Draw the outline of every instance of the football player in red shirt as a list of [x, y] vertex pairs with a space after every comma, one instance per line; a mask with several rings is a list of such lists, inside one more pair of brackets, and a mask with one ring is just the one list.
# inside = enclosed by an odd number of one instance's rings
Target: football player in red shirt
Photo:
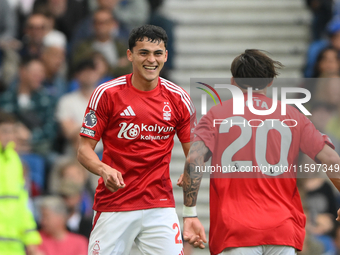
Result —
[[[93, 209], [95, 210], [94, 224], [89, 243], [89, 254], [129, 254], [134, 241], [142, 254], [181, 254], [183, 247], [178, 219], [175, 209], [175, 205], [169, 173], [169, 166], [174, 135], [177, 134], [186, 156], [190, 146], [190, 123], [195, 122], [196, 114], [195, 109], [188, 94], [181, 87], [158, 76], [167, 58], [167, 52], [166, 48], [167, 36], [162, 28], [148, 25], [133, 29], [130, 35], [127, 56], [133, 67], [133, 73], [118, 78], [101, 85], [93, 92], [86, 111], [83, 125], [80, 132], [81, 138], [78, 153], [78, 159], [89, 171], [100, 176], [96, 191]], [[101, 137], [104, 145], [103, 160], [99, 160], [94, 149]]]
[[[201, 119], [194, 132], [194, 142], [191, 147], [186, 161], [183, 180], [184, 200], [184, 207], [183, 211], [184, 223], [183, 235], [185, 240], [197, 247], [203, 248], [206, 241], [204, 229], [197, 217], [195, 205], [203, 171], [197, 170], [204, 166], [204, 162], [212, 156], [211, 166], [216, 166], [226, 167], [224, 172], [215, 173], [210, 180], [210, 222], [209, 247], [211, 254], [236, 255], [246, 254], [291, 255], [302, 249], [305, 233], [305, 217], [296, 183], [296, 167], [300, 150], [317, 162], [325, 164], [326, 169], [339, 169], [340, 159], [328, 137], [320, 133], [308, 119], [294, 107], [288, 105], [286, 115], [281, 115], [281, 106], [279, 102], [276, 110], [268, 115], [256, 115], [245, 106], [244, 115], [233, 115], [233, 98], [211, 108], [207, 114]], [[276, 69], [282, 66], [279, 62], [273, 60], [260, 51], [256, 50], [248, 50], [234, 59], [231, 68], [232, 75], [231, 84], [241, 89], [244, 94], [244, 105], [247, 105], [247, 87], [253, 87], [253, 107], [258, 110], [268, 109], [274, 101], [266, 96], [266, 88], [272, 85], [273, 79], [277, 74]], [[334, 176], [328, 171], [327, 173], [336, 188], [340, 191], [340, 181], [338, 172]], [[287, 125], [287, 118], [294, 122]], [[251, 173], [251, 169], [260, 169]]]

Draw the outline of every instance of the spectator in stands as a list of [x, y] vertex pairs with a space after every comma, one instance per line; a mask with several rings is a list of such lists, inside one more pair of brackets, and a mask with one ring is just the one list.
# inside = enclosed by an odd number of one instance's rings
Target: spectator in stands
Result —
[[[82, 41], [89, 38], [94, 37], [94, 27], [93, 16], [94, 15], [90, 14], [78, 24], [72, 36], [71, 43], [71, 50], [73, 51], [78, 44]], [[126, 29], [116, 20], [117, 25], [118, 23], [118, 28], [112, 31], [111, 32], [113, 37], [114, 37], [121, 41], [127, 41], [129, 33], [130, 32]], [[97, 0], [97, 9], [106, 9], [113, 13], [113, 9], [114, 5], [113, 4], [115, 0]]]
[[[87, 208], [89, 212], [83, 212], [84, 200], [84, 183], [78, 183], [74, 180], [64, 178], [61, 183], [59, 189], [59, 193], [62, 197], [68, 210], [67, 226], [70, 231], [74, 233], [80, 234], [88, 238], [89, 238], [91, 232], [92, 226], [92, 216], [93, 218], [91, 202], [93, 202], [89, 196], [88, 199], [88, 208]], [[73, 167], [76, 172], [79, 167], [80, 166], [72, 165], [69, 168]], [[69, 172], [70, 170], [65, 169]]]
[[45, 10], [43, 9], [40, 13], [45, 16], [47, 20], [46, 27], [46, 35], [44, 36], [43, 43], [45, 47], [47, 43], [48, 44], [53, 44], [58, 45], [63, 47], [65, 51], [67, 44], [67, 39], [64, 33], [56, 29], [55, 28], [55, 18], [52, 13], [47, 10]]
[[15, 114], [19, 121], [20, 121], [30, 130], [30, 136], [29, 141], [32, 146], [32, 150], [42, 154], [47, 154], [55, 136], [54, 107], [56, 102], [51, 97], [47, 95], [42, 86], [42, 82], [45, 78], [45, 70], [41, 61], [37, 59], [26, 59], [21, 62], [19, 77], [19, 84], [12, 90], [8, 90], [0, 96], [0, 108], [7, 112]]
[[[113, 32], [114, 36], [120, 40], [127, 41], [129, 34], [130, 30], [133, 28], [149, 22], [150, 14], [150, 10], [149, 5], [147, 0], [97, 0], [97, 9], [106, 9], [110, 11], [116, 19], [119, 25], [118, 29]], [[80, 41], [90, 37], [94, 35], [93, 21], [91, 15], [80, 22], [75, 31], [72, 40], [72, 48], [77, 45]]]
[[34, 4], [34, 11], [39, 12], [45, 12], [47, 11], [51, 13], [55, 19], [55, 29], [56, 29], [62, 32], [66, 35], [68, 41], [70, 41], [73, 32], [78, 23], [84, 18], [85, 18], [88, 13], [88, 6], [87, 1], [71, 0], [36, 0]]
[[59, 191], [61, 185], [61, 181], [71, 179], [81, 184], [86, 183], [88, 176], [84, 170], [83, 169], [79, 169], [77, 168], [78, 166], [77, 162], [74, 157], [65, 156], [61, 156], [55, 164], [49, 177], [48, 190], [49, 193], [53, 194], [57, 194]]
[[324, 49], [320, 52], [318, 56], [314, 67], [313, 78], [328, 77], [331, 75], [338, 75], [340, 71], [339, 53], [338, 52], [334, 47], [330, 46]]
[[94, 193], [98, 180], [98, 176], [88, 173], [79, 163], [75, 158], [65, 157], [58, 160], [59, 162], [53, 170], [49, 178], [49, 191], [53, 194], [58, 194], [62, 196], [68, 209], [68, 213], [67, 226], [70, 231], [89, 237], [92, 227], [92, 222], [93, 212], [92, 208]]
[[[306, 79], [305, 82], [304, 87], [308, 89], [311, 93], [313, 101], [318, 100], [319, 95], [316, 93], [320, 93], [326, 83], [328, 83], [331, 78], [335, 78], [339, 75], [340, 69], [339, 54], [337, 50], [332, 46], [328, 46], [322, 50], [317, 57], [316, 62], [313, 68], [314, 69], [313, 73], [312, 78], [330, 78], [328, 79]], [[322, 101], [325, 101], [323, 97]], [[320, 94], [325, 94], [324, 92]]]
[[112, 73], [114, 73], [114, 72], [103, 54], [99, 52], [94, 52], [93, 57], [94, 62], [96, 70], [100, 78], [99, 81], [98, 85], [113, 79]]
[[30, 1], [28, 0], [8, 0], [12, 8], [15, 13], [17, 25], [17, 38], [18, 38], [22, 39], [25, 25], [25, 23], [27, 19], [32, 13], [35, 0]]
[[28, 17], [25, 25], [23, 41], [23, 46], [19, 53], [21, 53], [20, 54], [22, 58], [35, 57], [40, 57], [43, 47], [43, 40], [48, 31], [48, 21], [45, 15], [37, 13], [33, 14]]
[[333, 239], [330, 232], [332, 232], [334, 227], [334, 220], [332, 216], [333, 215], [325, 214], [318, 214], [316, 218], [315, 226], [310, 225], [306, 224], [306, 229], [310, 229], [311, 234], [313, 234], [314, 238], [323, 244], [324, 250], [323, 249], [323, 254], [335, 254], [336, 250], [335, 243], [334, 245]]
[[100, 77], [95, 67], [94, 61], [91, 59], [86, 59], [77, 64], [75, 71], [75, 76], [79, 83], [79, 90], [69, 93], [61, 97], [58, 103], [56, 113], [56, 120], [60, 123], [64, 137], [67, 139], [68, 143], [66, 150], [69, 154], [75, 155], [78, 144], [80, 138], [79, 133], [83, 120], [84, 110], [87, 106], [89, 100], [92, 94], [98, 83]]
[[[99, 52], [93, 52], [92, 56], [88, 59], [93, 59], [96, 71], [99, 77], [99, 79], [97, 85], [99, 85], [109, 81], [113, 79], [114, 78], [111, 74], [113, 73], [113, 69], [112, 69], [104, 56]], [[69, 85], [68, 92], [71, 92], [79, 89], [79, 81], [75, 78], [71, 80]]]
[[[306, 231], [314, 238], [323, 244], [325, 254], [334, 254], [335, 247], [332, 241], [332, 234], [334, 230], [335, 223], [335, 219], [337, 216], [337, 206], [335, 196], [332, 188], [330, 184], [326, 179], [326, 174], [324, 173], [315, 171], [314, 173], [309, 172], [304, 175], [305, 179], [303, 179], [302, 192], [304, 195], [304, 202], [305, 208], [308, 208], [307, 216]], [[317, 168], [316, 163], [310, 158], [307, 155], [303, 154], [299, 164], [311, 166], [313, 165]]]
[[[12, 41], [9, 43], [10, 47], [5, 47], [3, 54], [3, 78], [7, 86], [11, 86], [16, 82], [20, 58], [15, 50], [23, 46], [19, 52], [23, 58], [37, 57], [41, 56], [46, 46], [52, 46], [52, 45], [65, 48], [66, 44], [66, 37], [62, 33], [58, 31], [53, 29], [53, 23], [54, 21], [52, 16], [44, 13], [35, 13], [27, 19], [27, 25], [25, 29], [25, 35], [23, 39], [24, 43], [23, 45], [20, 43], [18, 44]], [[44, 81], [44, 85], [49, 85], [50, 81], [46, 84]], [[49, 71], [47, 74], [49, 75]]]
[[25, 244], [29, 255], [38, 255], [36, 245], [41, 244], [41, 239], [36, 228], [36, 224], [32, 214], [28, 207], [28, 194], [24, 187], [25, 183], [24, 178], [23, 167], [19, 157], [14, 148], [15, 146], [14, 141], [16, 140], [15, 125], [16, 121], [13, 116], [4, 112], [0, 111], [0, 172], [1, 170], [0, 187], [0, 250], [1, 254], [8, 254], [25, 255]]
[[[328, 190], [330, 184], [323, 178], [325, 177], [317, 173], [310, 173], [309, 171], [310, 176], [304, 176], [308, 178], [300, 179], [303, 184], [299, 190], [303, 198], [304, 209], [306, 217], [306, 237], [304, 242], [303, 253], [301, 253], [307, 255], [314, 254], [323, 255], [328, 254], [333, 255], [335, 251], [335, 246], [333, 243], [331, 235], [334, 229], [335, 217], [331, 214], [324, 211], [328, 209], [329, 203], [334, 204], [335, 202], [334, 193], [331, 198], [324, 197], [329, 192], [333, 192], [332, 189]], [[315, 164], [315, 162], [304, 154], [300, 164]]]
[[149, 19], [150, 15], [150, 9], [147, 0], [98, 0], [99, 5], [107, 9], [112, 10], [114, 15], [119, 22], [129, 31], [136, 27], [140, 26], [147, 23]]
[[41, 56], [41, 59], [44, 64], [46, 72], [46, 78], [43, 82], [43, 85], [49, 95], [53, 96], [57, 99], [65, 93], [67, 89], [66, 74], [66, 69], [65, 71], [66, 65], [65, 61], [66, 55], [66, 42], [57, 35], [47, 34], [43, 40], [44, 46]]
[[55, 194], [60, 191], [60, 187], [62, 182], [71, 180], [76, 185], [83, 187], [81, 211], [82, 214], [87, 216], [92, 215], [92, 207], [91, 200], [92, 202], [95, 190], [96, 189], [99, 177], [85, 170], [74, 157], [67, 156], [59, 158], [49, 177], [49, 192]]
[[17, 28], [16, 25], [16, 18], [15, 14], [13, 10], [10, 6], [8, 0], [4, 0], [0, 1], [0, 48], [5, 47], [13, 47], [13, 44], [18, 45], [18, 41], [15, 40]]
[[304, 72], [304, 77], [308, 78], [313, 77], [314, 67], [318, 57], [321, 51], [327, 47], [331, 46], [332, 47], [338, 52], [340, 51], [340, 19], [335, 17], [328, 25], [327, 27], [328, 39], [325, 39], [313, 42], [309, 47], [307, 54], [307, 58], [305, 67]]
[[[323, 176], [318, 177], [320, 178], [307, 178], [304, 183], [304, 187], [306, 194], [305, 201], [308, 206], [312, 224], [313, 222], [314, 233], [323, 234], [329, 234], [333, 230], [333, 226], [329, 227], [324, 227], [319, 224], [315, 224], [321, 219], [317, 219], [321, 214], [330, 215], [331, 222], [330, 225], [333, 225], [332, 220], [336, 218], [337, 214], [337, 208], [335, 196], [333, 190], [331, 186]], [[304, 155], [305, 160], [302, 160], [302, 163], [315, 164], [315, 162], [310, 159], [305, 158], [309, 156]]]
[[41, 227], [40, 233], [43, 241], [41, 245], [37, 248], [45, 255], [87, 255], [87, 248], [88, 242], [85, 237], [77, 234], [71, 233], [67, 230], [66, 225], [68, 214], [67, 209], [64, 202], [60, 197], [54, 196], [49, 196], [43, 198], [40, 205], [41, 217], [40, 223]]
[[175, 22], [169, 19], [161, 13], [159, 9], [162, 5], [164, 1], [162, 0], [148, 0], [150, 7], [150, 13], [149, 24], [162, 27], [166, 32], [168, 36], [167, 49], [168, 53], [168, 57], [167, 62], [165, 62], [164, 66], [161, 72], [160, 76], [164, 78], [168, 79], [169, 73], [169, 71], [173, 69], [174, 63], [175, 52], [174, 47], [174, 39], [175, 41], [174, 32]]
[[111, 12], [106, 9], [100, 9], [95, 12], [93, 18], [94, 25], [94, 29], [95, 36], [82, 42], [76, 47], [72, 57], [73, 61], [73, 65], [75, 65], [85, 58], [89, 58], [95, 51], [102, 53], [105, 57], [110, 66], [113, 70], [112, 76], [117, 77], [129, 73], [131, 70], [131, 65], [126, 56], [127, 46], [121, 42], [116, 38], [112, 37], [112, 32], [119, 27], [113, 16]]
[[324, 34], [326, 29], [325, 29], [327, 24], [332, 18], [332, 14], [333, 0], [306, 0], [306, 2], [308, 6], [311, 10], [313, 14], [313, 20], [311, 26], [312, 35], [312, 39], [313, 41], [320, 40]]
[[303, 249], [302, 251], [297, 254], [302, 255], [325, 255], [323, 252], [324, 248], [322, 243], [318, 241], [314, 238], [308, 233], [306, 233], [306, 236], [304, 240]]
[[[303, 249], [300, 253], [299, 251], [299, 255], [325, 255], [323, 252], [325, 248], [323, 243], [315, 238], [314, 236], [310, 231], [308, 227], [306, 227], [306, 235], [304, 240]], [[309, 225], [310, 223], [309, 211], [308, 211], [307, 207], [304, 207], [304, 211], [306, 216], [306, 225]], [[300, 194], [304, 192], [300, 190]]]

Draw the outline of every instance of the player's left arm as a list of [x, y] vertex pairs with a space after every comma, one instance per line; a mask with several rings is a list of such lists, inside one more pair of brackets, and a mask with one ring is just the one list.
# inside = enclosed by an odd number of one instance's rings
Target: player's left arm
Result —
[[196, 141], [191, 145], [190, 150], [187, 156], [185, 164], [183, 179], [184, 210], [183, 211], [184, 228], [183, 233], [184, 239], [196, 247], [203, 248], [205, 247], [203, 242], [207, 242], [203, 225], [200, 222], [197, 217], [196, 210], [196, 205], [198, 192], [203, 174], [204, 173], [200, 171], [196, 171], [196, 169], [201, 169], [204, 165], [205, 159], [207, 159], [210, 154], [210, 151], [203, 141]]

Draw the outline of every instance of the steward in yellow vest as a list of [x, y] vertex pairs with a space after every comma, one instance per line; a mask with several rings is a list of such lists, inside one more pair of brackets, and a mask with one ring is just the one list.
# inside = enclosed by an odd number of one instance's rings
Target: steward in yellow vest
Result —
[[14, 148], [15, 131], [14, 133], [15, 125], [14, 119], [11, 115], [1, 112], [0, 113], [0, 254], [5, 255], [25, 255], [25, 245], [27, 248], [28, 254], [33, 255], [37, 254], [35, 251], [35, 245], [41, 244], [41, 238], [36, 228], [37, 227], [32, 214], [28, 207], [28, 194], [24, 187], [25, 183], [22, 163], [17, 153]]

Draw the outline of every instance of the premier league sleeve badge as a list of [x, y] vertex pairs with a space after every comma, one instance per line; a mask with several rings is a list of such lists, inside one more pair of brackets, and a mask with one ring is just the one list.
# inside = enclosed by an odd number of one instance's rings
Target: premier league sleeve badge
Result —
[[86, 127], [88, 127], [93, 128], [97, 123], [97, 118], [94, 111], [90, 110], [91, 111], [87, 113], [84, 118], [84, 123]]

